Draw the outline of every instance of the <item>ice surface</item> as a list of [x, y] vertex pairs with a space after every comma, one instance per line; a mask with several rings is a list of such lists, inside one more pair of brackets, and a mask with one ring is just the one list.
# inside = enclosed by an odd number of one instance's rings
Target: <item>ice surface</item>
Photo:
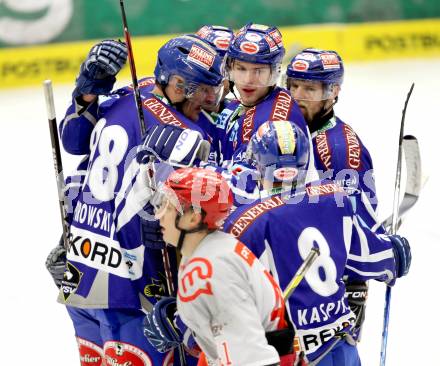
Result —
[[[411, 83], [415, 81], [415, 89], [408, 107], [405, 132], [417, 136], [421, 149], [424, 177], [428, 178], [418, 203], [407, 216], [400, 232], [409, 238], [413, 251], [413, 264], [409, 276], [398, 282], [393, 291], [388, 347], [387, 365], [432, 365], [440, 363], [440, 351], [437, 338], [440, 325], [437, 297], [440, 250], [439, 214], [436, 210], [440, 205], [438, 180], [439, 142], [440, 59], [349, 64], [346, 68], [346, 77], [336, 110], [337, 115], [352, 126], [369, 149], [373, 157], [379, 198], [379, 214], [383, 219], [391, 212], [392, 206], [398, 135], [403, 104]], [[46, 255], [57, 242], [61, 231], [46, 112], [42, 87], [0, 91], [0, 151], [2, 171], [0, 182], [1, 232], [0, 286], [1, 298], [0, 342], [3, 351], [0, 360], [1, 365], [24, 365], [67, 366], [79, 364], [72, 325], [64, 307], [55, 302], [57, 291], [44, 266]], [[381, 284], [371, 282], [363, 339], [359, 347], [363, 365], [379, 365], [379, 359], [385, 287]], [[60, 121], [68, 104], [71, 86], [54, 86], [57, 116]], [[76, 160], [64, 155], [65, 170], [73, 169]]]

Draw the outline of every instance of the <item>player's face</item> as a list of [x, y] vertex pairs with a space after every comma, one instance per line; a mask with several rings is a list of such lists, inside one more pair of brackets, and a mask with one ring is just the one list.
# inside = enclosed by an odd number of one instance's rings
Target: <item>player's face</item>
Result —
[[234, 81], [236, 87], [240, 95], [241, 101], [246, 105], [255, 105], [260, 100], [269, 92], [269, 88], [272, 80], [271, 73], [271, 67], [268, 65], [251, 63], [234, 60], [231, 66], [231, 80]]
[[291, 79], [289, 84], [291, 96], [293, 97], [298, 104], [301, 110], [303, 115], [307, 122], [311, 122], [319, 112], [320, 113], [325, 104], [326, 104], [324, 87], [321, 83], [295, 79]]
[[217, 107], [221, 98], [223, 94], [223, 84], [215, 87], [203, 84], [196, 85], [187, 85], [187, 91], [186, 100], [183, 106], [183, 111], [184, 115], [194, 121], [198, 120], [202, 107], [206, 109], [215, 108]]
[[180, 235], [180, 231], [176, 228], [175, 224], [177, 215], [179, 214], [176, 208], [166, 196], [161, 203], [155, 210], [155, 218], [160, 220], [161, 231], [163, 235], [163, 240], [170, 245], [177, 246], [178, 240]]

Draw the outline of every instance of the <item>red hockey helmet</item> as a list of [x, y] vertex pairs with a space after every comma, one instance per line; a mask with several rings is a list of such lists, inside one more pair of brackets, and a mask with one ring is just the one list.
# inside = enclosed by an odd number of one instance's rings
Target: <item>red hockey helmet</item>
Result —
[[203, 224], [205, 224], [209, 230], [214, 230], [220, 227], [223, 221], [228, 215], [233, 204], [233, 200], [232, 193], [225, 179], [218, 173], [206, 169], [198, 168], [182, 168], [173, 172], [168, 178], [165, 183], [164, 190], [172, 190], [173, 195], [175, 196], [183, 210], [193, 207], [195, 209], [201, 209], [204, 214]]

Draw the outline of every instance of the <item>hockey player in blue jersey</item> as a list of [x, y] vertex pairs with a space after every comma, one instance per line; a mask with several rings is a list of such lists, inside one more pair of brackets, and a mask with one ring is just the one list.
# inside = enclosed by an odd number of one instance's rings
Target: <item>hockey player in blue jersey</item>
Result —
[[290, 91], [292, 96], [298, 104], [306, 120], [312, 135], [316, 166], [322, 172], [326, 172], [324, 177], [335, 180], [340, 184], [350, 189], [361, 190], [370, 202], [371, 206], [375, 209], [377, 203], [372, 160], [369, 152], [352, 128], [335, 115], [333, 108], [337, 102], [344, 76], [344, 67], [341, 57], [334, 51], [328, 51], [309, 48], [303, 50], [292, 58], [287, 68], [286, 75], [287, 87]]
[[[197, 121], [198, 125], [207, 132], [211, 139], [211, 143], [213, 144], [212, 153], [209, 160], [216, 163], [218, 160], [217, 156], [219, 149], [219, 144], [217, 134], [216, 121], [220, 112], [229, 104], [230, 100], [225, 98], [230, 91], [228, 79], [224, 79], [224, 89], [219, 105], [204, 105]], [[224, 58], [229, 47], [231, 39], [233, 38], [233, 32], [231, 28], [218, 25], [203, 25], [195, 34], [207, 42], [215, 48], [220, 57]]]
[[[333, 108], [337, 101], [344, 77], [344, 67], [342, 59], [337, 52], [307, 48], [295, 55], [288, 65], [286, 73], [287, 87], [298, 104], [308, 124], [312, 138], [315, 160], [315, 166], [322, 176], [334, 180], [347, 189], [349, 193], [355, 191], [361, 194], [362, 199], [359, 203], [363, 208], [363, 221], [373, 229], [380, 233], [384, 232], [377, 219], [376, 213], [377, 201], [372, 160], [369, 152], [351, 126], [345, 123], [335, 115]], [[347, 285], [347, 293], [350, 305], [357, 316], [356, 338], [359, 338], [362, 324], [365, 316], [365, 304], [368, 288], [367, 283], [356, 281]]]
[[[148, 167], [135, 158], [142, 140], [136, 108], [130, 88], [125, 88], [110, 99], [96, 124], [79, 119], [65, 119], [62, 130], [63, 142], [67, 151], [78, 154], [88, 154], [82, 184], [75, 201], [70, 226], [71, 245], [67, 253], [66, 271], [62, 280], [58, 282], [61, 287], [59, 301], [68, 305], [68, 310], [74, 324], [82, 365], [101, 364], [163, 365], [172, 363], [172, 353], [161, 354], [148, 344], [142, 334], [143, 309], [148, 309], [164, 292], [166, 276], [161, 251], [148, 249], [162, 245], [141, 234], [141, 216], [149, 219], [148, 203], [152, 193], [147, 183]], [[182, 126], [196, 148], [206, 135], [193, 121], [203, 104], [218, 102], [222, 87], [222, 61], [209, 44], [195, 37], [185, 36], [172, 39], [159, 50], [155, 73], [156, 81], [153, 87], [141, 89], [143, 112], [147, 130], [153, 126]], [[114, 77], [101, 66], [116, 61], [109, 56], [109, 47], [118, 47], [113, 43], [106, 43], [93, 48], [81, 68], [74, 94], [85, 95], [99, 95], [113, 87]], [[197, 155], [196, 149], [189, 149], [186, 154], [180, 154], [178, 164], [189, 165]], [[108, 83], [104, 89], [99, 89], [107, 78]], [[57, 262], [49, 260], [49, 267]]]
[[219, 163], [225, 163], [231, 166], [242, 163], [247, 144], [252, 135], [262, 123], [268, 120], [292, 120], [308, 135], [307, 125], [298, 106], [291, 97], [288, 91], [275, 85], [281, 73], [281, 62], [285, 52], [280, 31], [275, 27], [271, 27], [264, 25], [249, 23], [243, 27], [237, 32], [232, 40], [226, 55], [226, 73], [234, 93], [238, 92], [237, 99], [231, 102], [222, 112], [217, 120], [218, 136], [221, 143], [220, 158]]
[[355, 318], [344, 295], [345, 291], [343, 276], [361, 280], [376, 279], [390, 284], [408, 272], [411, 261], [410, 247], [406, 239], [396, 235], [388, 236], [376, 234], [363, 225], [342, 187], [330, 180], [324, 180], [304, 185], [304, 167], [308, 158], [308, 141], [300, 129], [289, 121], [276, 121], [263, 124], [251, 140], [248, 152], [254, 161], [261, 176], [263, 198], [251, 204], [240, 207], [225, 221], [224, 230], [233, 234], [253, 251], [270, 270], [282, 289], [286, 287], [313, 246], [319, 249], [320, 255], [312, 265], [288, 302], [291, 317], [295, 327], [301, 349], [308, 363], [321, 366], [360, 366], [356, 345], [351, 336]]

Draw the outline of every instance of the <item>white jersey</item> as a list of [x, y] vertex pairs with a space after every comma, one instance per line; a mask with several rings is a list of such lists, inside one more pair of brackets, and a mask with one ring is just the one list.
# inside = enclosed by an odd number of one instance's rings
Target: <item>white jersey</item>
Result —
[[264, 332], [287, 328], [285, 307], [281, 291], [270, 274], [249, 249], [231, 235], [217, 231], [204, 238], [190, 258], [183, 257], [179, 268], [177, 305], [179, 314], [186, 325], [192, 330], [198, 344], [207, 357], [210, 364], [237, 365], [266, 365], [280, 362], [279, 356], [275, 348], [269, 345]]

